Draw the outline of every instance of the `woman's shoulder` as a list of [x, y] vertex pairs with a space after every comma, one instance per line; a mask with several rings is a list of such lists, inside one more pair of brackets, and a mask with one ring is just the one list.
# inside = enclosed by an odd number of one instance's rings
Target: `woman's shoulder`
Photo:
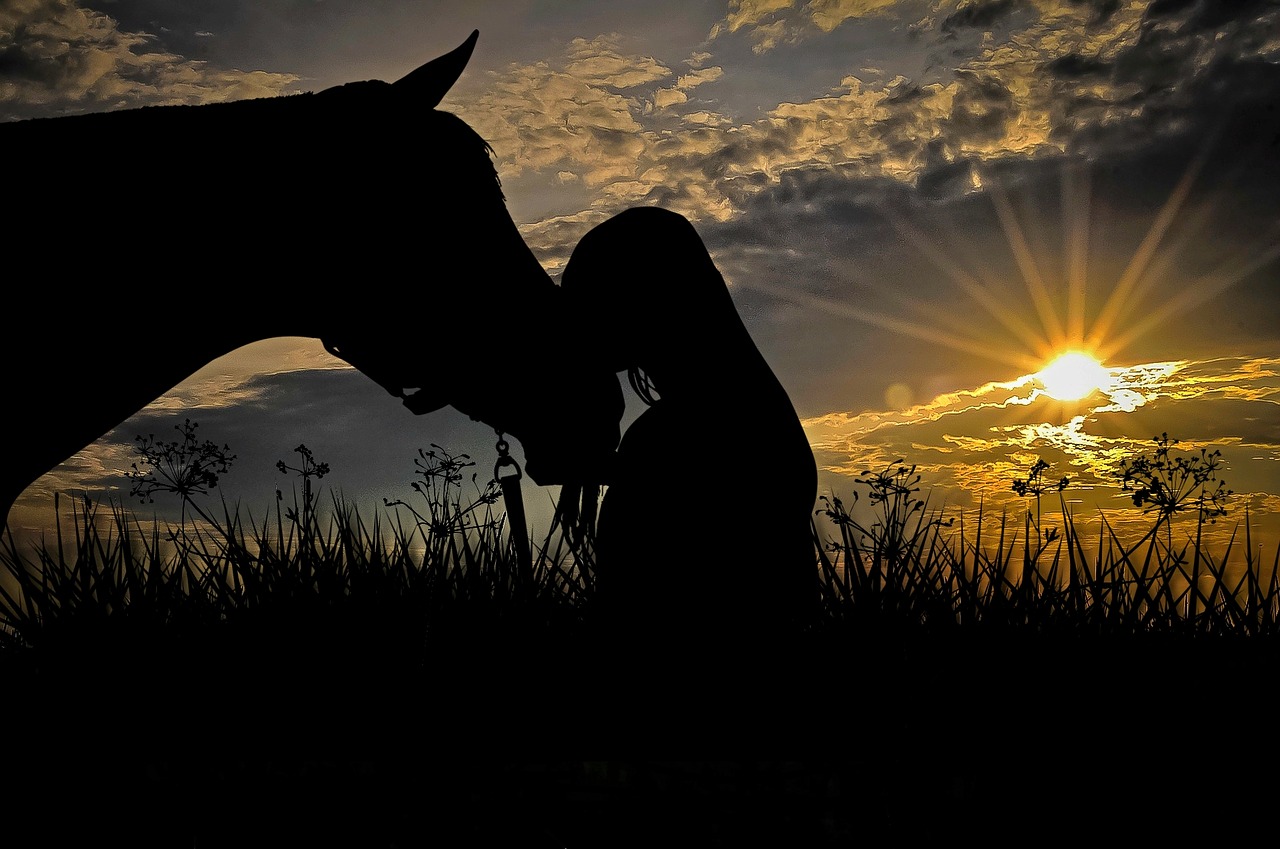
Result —
[[625, 430], [621, 439], [620, 446], [625, 447], [630, 443], [647, 442], [679, 429], [678, 405], [666, 400], [660, 399], [643, 411]]

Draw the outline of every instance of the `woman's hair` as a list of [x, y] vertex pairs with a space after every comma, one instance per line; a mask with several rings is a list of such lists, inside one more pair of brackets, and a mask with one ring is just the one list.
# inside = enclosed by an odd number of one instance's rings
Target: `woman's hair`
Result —
[[654, 394], [656, 388], [650, 376], [637, 366], [633, 366], [628, 369], [628, 381], [634, 392], [647, 406], [652, 406], [657, 399]]
[[[734, 354], [742, 341], [750, 344], [723, 279], [693, 225], [681, 215], [658, 207], [633, 207], [595, 226], [579, 240], [561, 277], [561, 287], [583, 324], [608, 328], [601, 341], [627, 370], [630, 386], [644, 403], [651, 406], [662, 394], [661, 380]], [[661, 375], [657, 383], [646, 368]]]

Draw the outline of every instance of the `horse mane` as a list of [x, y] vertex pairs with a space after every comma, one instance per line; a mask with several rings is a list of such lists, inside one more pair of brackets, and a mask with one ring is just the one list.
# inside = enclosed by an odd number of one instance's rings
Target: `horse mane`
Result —
[[453, 149], [464, 151], [469, 155], [483, 153], [485, 163], [492, 177], [492, 187], [496, 192], [496, 199], [505, 203], [505, 195], [502, 190], [501, 180], [493, 161], [495, 153], [491, 145], [484, 139], [469, 125], [454, 113], [438, 110], [432, 110], [432, 121], [439, 125], [432, 128], [443, 136], [453, 137], [457, 142]]
[[[173, 166], [185, 160], [194, 169], [217, 169], [242, 163], [247, 171], [290, 168], [289, 153], [282, 145], [299, 144], [296, 153], [305, 158], [310, 146], [352, 155], [354, 161], [341, 162], [332, 153], [324, 158], [335, 168], [414, 167], [426, 159], [435, 170], [430, 182], [446, 187], [456, 199], [470, 196], [480, 203], [505, 202], [491, 145], [455, 114], [437, 109], [412, 109], [385, 83], [368, 80], [321, 91], [200, 105], [164, 105], [0, 123], [0, 142], [9, 161], [27, 170], [37, 182], [65, 180], [73, 184], [85, 177], [84, 167], [104, 168], [132, 176], [135, 172]], [[488, 181], [477, 181], [476, 173], [489, 174]], [[59, 177], [64, 168], [78, 175]], [[409, 145], [409, 151], [396, 150], [397, 145]]]

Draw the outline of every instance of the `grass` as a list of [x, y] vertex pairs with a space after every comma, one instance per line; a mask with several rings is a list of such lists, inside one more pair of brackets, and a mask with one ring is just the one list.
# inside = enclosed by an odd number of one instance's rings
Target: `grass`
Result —
[[590, 620], [591, 545], [575, 550], [554, 527], [535, 547], [527, 569], [514, 550], [492, 485], [463, 494], [468, 460], [435, 447], [418, 457], [414, 500], [390, 502], [371, 520], [336, 495], [323, 504], [312, 483], [322, 473], [307, 453], [296, 468], [303, 491], [256, 522], [225, 505], [217, 518], [197, 506], [175, 528], [143, 523], [123, 508], [80, 501], [50, 546], [21, 551], [9, 536], [0, 550], [0, 654], [11, 730], [5, 783], [12, 845], [63, 845], [86, 834], [157, 846], [334, 845], [759, 845], [848, 845], [859, 840], [1014, 839], [1032, 828], [1085, 836], [1105, 818], [1114, 837], [1220, 835], [1225, 819], [1204, 809], [1226, 804], [1242, 818], [1271, 797], [1269, 779], [1242, 784], [1243, 765], [1273, 757], [1271, 686], [1280, 603], [1276, 563], [1257, 562], [1245, 520], [1241, 547], [1210, 552], [1198, 532], [1173, 534], [1174, 511], [1160, 512], [1140, 539], [1122, 541], [1106, 522], [1098, 540], [1082, 540], [1064, 506], [1061, 528], [1043, 530], [1039, 500], [1020, 517], [931, 509], [914, 468], [900, 462], [858, 481], [871, 509], [867, 517], [830, 498], [815, 515], [813, 564], [822, 602], [819, 620], [771, 653], [742, 652], [731, 634], [709, 646], [669, 647], [643, 633], [624, 646], [604, 641]]
[[1194, 536], [1177, 543], [1159, 521], [1136, 541], [1122, 541], [1104, 516], [1102, 538], [1089, 542], [1076, 532], [1070, 511], [1062, 504], [1063, 528], [1042, 536], [1032, 512], [1013, 522], [1006, 513], [993, 519], [980, 507], [972, 515], [943, 520], [941, 512], [928, 512], [927, 503], [904, 496], [870, 529], [856, 522], [838, 499], [828, 500], [823, 512], [838, 530], [838, 539], [818, 555], [826, 616], [837, 621], [891, 618], [929, 629], [1014, 629], [1020, 634], [1120, 638], [1189, 636], [1267, 638], [1280, 633], [1280, 561], [1261, 562], [1254, 552], [1247, 517], [1239, 546], [1234, 538], [1221, 553], [1202, 545], [1203, 524], [1198, 522]]

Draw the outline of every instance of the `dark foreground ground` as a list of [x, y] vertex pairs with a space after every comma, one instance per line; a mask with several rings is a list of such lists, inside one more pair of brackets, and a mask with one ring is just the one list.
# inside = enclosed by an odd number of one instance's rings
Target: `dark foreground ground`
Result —
[[713, 641], [707, 647], [598, 644], [577, 635], [527, 634], [467, 641], [417, 667], [375, 651], [273, 642], [267, 648], [212, 652], [103, 645], [28, 656], [5, 657], [0, 846], [236, 847], [265, 846], [435, 847], [902, 846], [968, 842], [1025, 846], [1201, 839], [1234, 846], [1274, 829], [1280, 805], [1276, 651], [1261, 642], [1047, 640], [1015, 635], [911, 638], [886, 633], [765, 648]]

